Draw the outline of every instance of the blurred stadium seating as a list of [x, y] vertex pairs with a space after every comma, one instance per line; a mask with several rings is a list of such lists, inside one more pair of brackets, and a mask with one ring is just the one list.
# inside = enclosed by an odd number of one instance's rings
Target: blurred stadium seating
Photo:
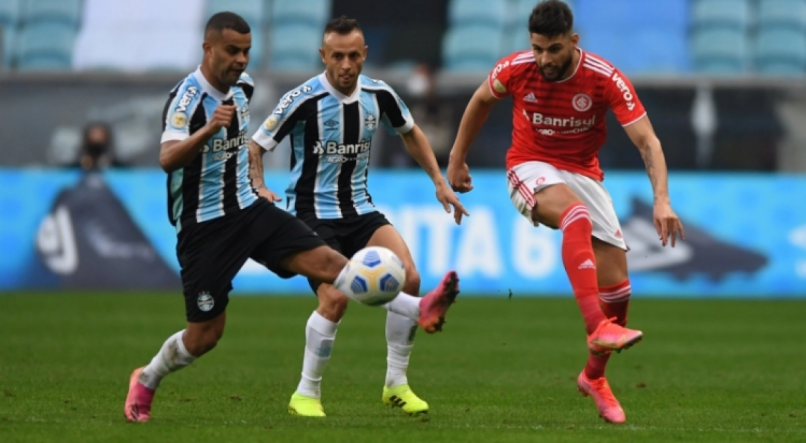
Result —
[[76, 35], [74, 24], [63, 22], [34, 21], [26, 24], [19, 33], [15, 41], [17, 62], [18, 68], [22, 70], [61, 70], [70, 68], [73, 52], [73, 47]]
[[[317, 51], [321, 29], [334, 12], [333, 0], [147, 0], [125, 3], [102, 0], [0, 0], [0, 24], [4, 67], [23, 70], [111, 70], [123, 71], [188, 70], [198, 63], [197, 47], [201, 42], [200, 29], [211, 14], [228, 9], [244, 17], [253, 29], [252, 69], [271, 69], [279, 71], [312, 71], [319, 68]], [[806, 73], [806, 0], [622, 0], [605, 2], [600, 0], [569, 0], [583, 48], [600, 55], [630, 74], [724, 74], [801, 75]], [[443, 68], [456, 73], [484, 71], [506, 54], [529, 48], [526, 21], [537, 0], [449, 0], [441, 45]]]
[[504, 39], [504, 29], [475, 24], [452, 27], [448, 30], [444, 38], [443, 49], [443, 56], [445, 68], [451, 71], [482, 72], [489, 71], [501, 56]]
[[272, 0], [272, 29], [270, 41], [270, 67], [277, 70], [296, 71], [317, 70], [321, 63], [318, 54], [322, 30], [329, 18], [332, 7], [331, 0]]
[[23, 2], [22, 14], [20, 18], [23, 23], [28, 24], [40, 23], [40, 22], [63, 23], [77, 28], [81, 22], [82, 14], [82, 0], [27, 0]]

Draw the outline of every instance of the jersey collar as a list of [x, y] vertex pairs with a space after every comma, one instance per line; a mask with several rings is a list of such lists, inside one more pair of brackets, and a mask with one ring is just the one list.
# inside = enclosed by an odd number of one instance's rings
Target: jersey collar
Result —
[[580, 56], [578, 62], [574, 69], [573, 73], [567, 78], [563, 80], [557, 81], [557, 83], [562, 83], [572, 79], [575, 75], [579, 69], [583, 61], [583, 57], [585, 57], [585, 52], [583, 51], [579, 48], [575, 49], [580, 52]]
[[359, 75], [355, 90], [353, 92], [350, 96], [348, 96], [336, 90], [331, 84], [327, 78], [326, 73], [324, 72], [318, 76], [320, 82], [328, 93], [344, 104], [347, 104], [355, 102], [359, 100], [361, 89], [361, 76]]
[[222, 102], [228, 99], [232, 96], [232, 88], [226, 94], [221, 92], [210, 84], [204, 76], [199, 66], [195, 72], [194, 71], [194, 76], [200, 85], [202, 90], [210, 96]]

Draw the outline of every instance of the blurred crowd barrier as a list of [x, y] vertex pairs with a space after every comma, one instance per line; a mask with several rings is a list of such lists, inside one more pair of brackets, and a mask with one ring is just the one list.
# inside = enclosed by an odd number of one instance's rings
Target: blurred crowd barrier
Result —
[[[672, 202], [686, 228], [687, 240], [672, 248], [661, 248], [652, 223], [652, 193], [644, 173], [608, 173], [604, 181], [612, 196], [628, 246], [632, 285], [636, 296], [792, 298], [806, 296], [806, 206], [796, 203], [796, 196], [806, 195], [806, 176], [762, 173], [673, 173], [670, 180]], [[87, 172], [33, 168], [0, 168], [0, 251], [0, 291], [44, 289], [181, 290], [175, 253], [176, 235], [167, 218], [165, 173], [155, 168]], [[544, 227], [536, 229], [517, 213], [509, 201], [504, 171], [474, 172], [475, 191], [461, 197], [471, 215], [458, 227], [434, 198], [433, 186], [422, 171], [375, 171], [370, 174], [370, 191], [374, 201], [407, 240], [422, 277], [424, 288], [433, 287], [447, 270], [456, 269], [461, 277], [463, 294], [503, 297], [571, 295], [562, 264], [560, 234]], [[311, 291], [304, 277], [281, 280], [256, 263], [248, 261], [234, 281], [235, 292], [249, 294], [307, 294]], [[269, 170], [266, 177], [268, 186], [281, 194], [287, 184], [288, 174]]]
[[[671, 170], [748, 171], [806, 171], [806, 127], [800, 123], [806, 119], [806, 78], [639, 77], [632, 79], [665, 149]], [[105, 121], [114, 133], [114, 152], [119, 166], [157, 166], [162, 110], [170, 90], [184, 74], [135, 75], [117, 74], [10, 74], [0, 77], [0, 92], [4, 105], [0, 110], [0, 142], [4, 148], [0, 166], [63, 166], [75, 163], [85, 125], [93, 121]], [[485, 75], [430, 74], [369, 70], [367, 74], [391, 84], [412, 109], [415, 119], [424, 129], [444, 166], [464, 109], [475, 88], [484, 81]], [[476, 167], [501, 168], [510, 142], [511, 108], [509, 101], [504, 101], [495, 108], [471, 151], [469, 162]], [[305, 81], [310, 75], [260, 75], [255, 76], [257, 87], [250, 111], [256, 127], [268, 115], [284, 92]], [[608, 118], [609, 138], [601, 153], [602, 164], [608, 169], [643, 169], [643, 162], [611, 114]], [[414, 167], [399, 141], [383, 133], [373, 141], [372, 160], [375, 167]], [[265, 159], [269, 168], [285, 169], [289, 166], [287, 143]]]

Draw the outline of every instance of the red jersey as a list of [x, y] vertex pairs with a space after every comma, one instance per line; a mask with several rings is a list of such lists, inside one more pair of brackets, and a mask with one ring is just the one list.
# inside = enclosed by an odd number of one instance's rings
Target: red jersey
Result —
[[532, 51], [516, 52], [501, 60], [488, 76], [488, 83], [494, 96], [498, 98], [513, 95], [513, 121], [512, 144], [508, 151], [506, 160], [508, 169], [528, 161], [542, 161], [559, 169], [581, 174], [601, 181], [604, 175], [599, 165], [598, 152], [606, 140], [606, 125], [605, 118], [608, 108], [612, 109], [621, 125], [627, 126], [641, 119], [646, 113], [631, 83], [620, 71], [602, 58], [580, 50], [579, 62], [570, 78], [557, 82], [546, 81], [540, 73]]

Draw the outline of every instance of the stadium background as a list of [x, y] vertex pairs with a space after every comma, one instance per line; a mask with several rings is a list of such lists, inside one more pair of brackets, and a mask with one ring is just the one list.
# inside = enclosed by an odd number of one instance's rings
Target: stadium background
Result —
[[[163, 177], [157, 166], [160, 112], [168, 90], [199, 62], [202, 24], [213, 12], [229, 9], [243, 15], [252, 27], [254, 47], [248, 70], [258, 83], [251, 111], [255, 121], [263, 120], [281, 94], [323, 69], [317, 53], [322, 27], [328, 18], [341, 13], [360, 19], [370, 48], [365, 73], [394, 85], [432, 141], [443, 168], [463, 109], [470, 95], [496, 61], [511, 51], [529, 48], [526, 22], [533, 0], [411, 0], [403, 3], [347, 0], [147, 0], [127, 4], [102, 0], [0, 0], [4, 71], [0, 74], [2, 166], [0, 173], [0, 205], [4, 212], [0, 225], [0, 289], [67, 288], [176, 288], [175, 234], [165, 217]], [[641, 295], [792, 297], [806, 294], [806, 207], [793, 201], [806, 187], [806, 130], [801, 123], [806, 113], [806, 0], [619, 0], [615, 1], [571, 0], [582, 47], [608, 59], [631, 77], [662, 141], [670, 169], [672, 201], [691, 234], [690, 241], [673, 252], [660, 250], [646, 231], [651, 194], [641, 159], [611, 114], [608, 118], [609, 138], [600, 158], [629, 242], [634, 286]], [[568, 293], [555, 232], [529, 229], [507, 201], [503, 169], [511, 125], [509, 104], [498, 105], [472, 149], [469, 160], [478, 184], [474, 192], [462, 197], [474, 215], [461, 227], [452, 227], [433, 199], [424, 175], [411, 163], [399, 140], [382, 133], [373, 141], [370, 191], [409, 241], [428, 287], [449, 267], [460, 270], [466, 292], [484, 295]], [[104, 170], [98, 183], [106, 183], [124, 211], [114, 215], [135, 222], [125, 229], [115, 224], [108, 205], [87, 205], [80, 168], [75, 168], [86, 124], [100, 120], [112, 126], [117, 167]], [[306, 293], [304, 280], [281, 281], [249, 262], [235, 282], [236, 291], [251, 293]], [[289, 155], [287, 143], [265, 157], [268, 179], [275, 191], [284, 189]], [[60, 229], [59, 207], [65, 205], [99, 211], [82, 217], [73, 208], [70, 228]], [[129, 279], [113, 277], [123, 267]]]
[[[431, 406], [430, 417], [413, 419], [380, 406], [385, 364], [384, 311], [352, 306], [339, 328], [339, 339], [322, 388], [327, 419], [314, 422], [287, 415], [286, 406], [298, 378], [306, 321], [316, 303], [302, 278], [282, 281], [249, 262], [233, 284], [239, 294], [270, 295], [234, 297], [227, 310], [227, 332], [215, 351], [162, 383], [150, 424], [131, 427], [120, 417], [128, 373], [151, 358], [165, 338], [185, 326], [172, 230], [165, 211], [165, 176], [157, 164], [161, 110], [169, 90], [200, 62], [201, 29], [209, 14], [225, 8], [240, 13], [252, 24], [255, 48], [249, 70], [258, 83], [251, 111], [253, 122], [264, 119], [283, 92], [322, 70], [316, 51], [324, 21], [341, 13], [360, 19], [370, 48], [366, 72], [395, 86], [434, 145], [442, 167], [467, 99], [497, 60], [513, 49], [528, 49], [525, 21], [536, 0], [0, 0], [0, 333], [0, 442], [178, 441], [477, 442], [507, 441], [629, 442], [803, 441], [806, 434], [803, 339], [806, 284], [806, 71], [806, 0], [572, 0], [582, 47], [612, 61], [632, 79], [666, 150], [673, 204], [687, 228], [688, 240], [673, 250], [659, 248], [650, 220], [651, 190], [639, 155], [610, 115], [608, 141], [600, 156], [630, 250], [633, 291], [629, 324], [646, 332], [644, 343], [611, 359], [607, 377], [629, 418], [626, 427], [603, 426], [590, 399], [574, 395], [576, 378], [586, 359], [580, 317], [563, 273], [557, 232], [529, 228], [507, 201], [503, 166], [511, 125], [508, 101], [497, 106], [470, 153], [476, 190], [461, 197], [473, 215], [458, 228], [436, 203], [427, 177], [407, 160], [399, 140], [381, 134], [373, 143], [369, 190], [408, 240], [422, 274], [424, 291], [449, 267], [460, 270], [463, 290], [442, 335], [418, 335], [408, 377], [413, 387]], [[100, 120], [112, 127], [114, 162], [98, 173], [78, 167], [87, 149], [83, 130]], [[265, 156], [267, 184], [281, 191], [287, 179], [288, 146]]]

